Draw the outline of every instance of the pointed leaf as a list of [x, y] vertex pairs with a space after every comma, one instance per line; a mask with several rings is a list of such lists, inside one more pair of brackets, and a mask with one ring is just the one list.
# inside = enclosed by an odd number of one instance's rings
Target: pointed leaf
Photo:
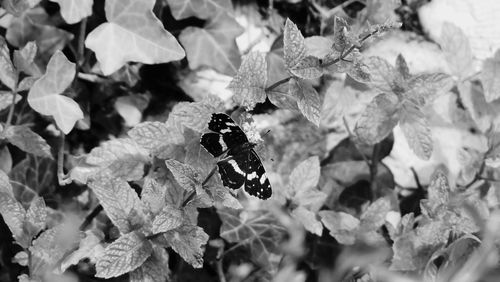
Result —
[[378, 89], [384, 92], [392, 92], [395, 86], [395, 82], [399, 76], [394, 67], [385, 60], [379, 57], [370, 57], [363, 60], [363, 64], [367, 67], [369, 71], [370, 77], [369, 85]]
[[[0, 111], [7, 108], [12, 104], [13, 96], [14, 94], [11, 92], [4, 91], [0, 91]], [[17, 94], [15, 98], [15, 103], [17, 104], [22, 98], [22, 96], [18, 94]]]
[[229, 12], [233, 10], [232, 4], [230, 0], [186, 0], [182, 1], [172, 0], [167, 0], [171, 12], [173, 17], [177, 20], [185, 19], [191, 17], [196, 17], [200, 19], [208, 19], [216, 15], [219, 11], [223, 11], [225, 10]]
[[0, 170], [0, 193], [5, 193], [13, 198], [14, 198], [13, 188], [12, 187], [9, 181], [9, 178], [7, 174], [2, 170]]
[[248, 109], [253, 109], [255, 104], [264, 102], [266, 98], [265, 88], [267, 81], [267, 64], [264, 53], [259, 52], [252, 52], [245, 56], [237, 74], [230, 83], [228, 87], [230, 89], [234, 92], [233, 100], [238, 104]]
[[297, 82], [292, 78], [288, 83], [284, 83], [273, 89], [268, 92], [268, 97], [271, 102], [276, 106], [283, 109], [288, 109], [294, 111], [299, 112], [299, 107], [298, 109], [297, 101], [298, 97], [295, 96], [298, 90]]
[[203, 265], [203, 256], [204, 250], [203, 246], [207, 243], [209, 237], [204, 231], [201, 227], [196, 226], [192, 225], [184, 225], [179, 228], [175, 230], [169, 231], [164, 235], [168, 243], [169, 242], [173, 250], [179, 254], [184, 260], [195, 268], [201, 268]]
[[404, 79], [409, 79], [411, 76], [409, 70], [409, 68], [402, 54], [400, 54], [397, 56], [396, 63], [396, 69], [399, 73]]
[[440, 206], [445, 205], [449, 203], [450, 194], [451, 190], [446, 174], [439, 168], [433, 175], [430, 183], [428, 189], [428, 200], [430, 204], [431, 209], [435, 209]]
[[126, 181], [120, 179], [103, 173], [104, 174], [99, 175], [87, 184], [96, 195], [108, 216], [113, 223], [122, 233], [129, 233], [133, 228], [130, 221], [130, 215], [137, 214], [142, 215], [142, 209], [140, 200], [137, 194]]
[[323, 73], [323, 71], [320, 65], [320, 63], [319, 59], [313, 56], [308, 56], [304, 58], [298, 63], [298, 64], [293, 67], [295, 68], [290, 69], [290, 72], [297, 77], [304, 79], [315, 79], [320, 77]]
[[184, 138], [181, 132], [176, 128], [167, 126], [167, 123], [157, 122], [144, 122], [137, 125], [128, 132], [128, 135], [139, 145], [143, 148], [149, 151], [151, 155], [161, 158], [166, 158], [175, 150], [177, 145], [184, 143]]
[[18, 80], [18, 76], [17, 72], [14, 68], [13, 64], [10, 58], [9, 50], [6, 42], [4, 38], [0, 36], [0, 81], [5, 85], [12, 90], [16, 88]]
[[218, 110], [220, 110], [220, 106], [218, 102], [204, 101], [198, 102], [183, 102], [176, 104], [169, 116], [169, 120], [167, 121], [167, 125], [175, 125], [180, 124], [191, 129], [195, 131], [200, 132], [204, 131], [207, 127], [212, 114]]
[[356, 218], [349, 214], [343, 212], [327, 211], [320, 211], [319, 214], [323, 223], [328, 230], [330, 230], [330, 235], [334, 237], [338, 242], [342, 244], [349, 245], [354, 244], [355, 240], [355, 232], [360, 225], [360, 221]]
[[369, 206], [363, 213], [360, 218], [360, 224], [363, 232], [367, 233], [370, 231], [374, 231], [379, 228], [384, 224], [387, 213], [391, 210], [391, 205], [389, 197], [384, 197], [378, 199]]
[[[42, 74], [38, 66], [34, 62], [38, 49], [36, 43], [33, 41], [26, 43], [24, 47], [19, 50], [15, 50], [13, 56], [13, 62], [16, 68], [19, 72], [23, 72], [27, 74], [32, 76], [37, 77], [41, 76]], [[22, 88], [18, 86], [18, 91], [22, 91], [19, 89]]]
[[24, 151], [41, 157], [45, 157], [52, 158], [50, 147], [44, 139], [39, 135], [31, 130], [28, 126], [24, 125], [17, 126], [10, 126], [5, 129], [0, 135], [4, 137], [12, 144], [16, 146], [20, 149]]
[[284, 34], [284, 53], [285, 65], [287, 69], [294, 69], [298, 65], [299, 65], [306, 55], [306, 48], [304, 38], [300, 31], [297, 27], [288, 17], [285, 23]]
[[441, 35], [439, 41], [440, 46], [444, 52], [446, 60], [453, 74], [460, 78], [464, 78], [470, 75], [474, 70], [473, 56], [471, 47], [468, 38], [462, 29], [453, 24], [448, 22], [443, 22], [441, 29]]
[[160, 213], [156, 215], [153, 221], [152, 230], [154, 234], [160, 233], [175, 229], [181, 225], [183, 221], [183, 215], [181, 210], [169, 205], [167, 205], [162, 209]]
[[129, 272], [130, 282], [149, 282], [166, 281], [170, 281], [168, 278], [170, 273], [169, 268], [169, 257], [167, 251], [164, 249], [158, 248], [153, 251], [153, 254], [138, 268], [132, 272]]
[[294, 80], [297, 87], [290, 88], [290, 91], [297, 91], [291, 95], [298, 97], [297, 104], [299, 109], [302, 114], [311, 122], [315, 125], [319, 127], [320, 116], [321, 104], [321, 99], [319, 95], [312, 85], [304, 81], [300, 80]]
[[180, 34], [179, 39], [186, 50], [189, 65], [191, 69], [197, 69], [204, 66], [212, 68], [223, 74], [234, 76], [237, 72], [241, 58], [235, 40], [235, 38], [243, 32], [241, 26], [230, 16], [225, 12], [219, 12], [217, 15], [210, 19], [204, 28], [190, 27], [185, 28]]
[[35, 199], [37, 195], [43, 194], [47, 195], [53, 193], [56, 187], [56, 182], [57, 180], [55, 175], [56, 167], [56, 163], [54, 159], [50, 158], [44, 158], [29, 154], [28, 154], [25, 159], [15, 165], [10, 174], [11, 183], [14, 189], [15, 196], [26, 208], [30, 205], [32, 200]]
[[61, 51], [57, 51], [51, 58], [47, 66], [46, 73], [36, 81], [30, 90], [28, 96], [28, 103], [34, 110], [43, 115], [48, 115], [53, 117], [58, 127], [66, 134], [70, 132], [78, 120], [83, 119], [83, 113], [77, 103], [68, 97], [61, 95], [71, 84], [75, 76], [75, 64], [70, 62]]
[[25, 211], [21, 204], [17, 202], [14, 198], [6, 193], [0, 192], [0, 214], [2, 215], [3, 219], [9, 228], [15, 240], [20, 240], [23, 236], [23, 225], [25, 217]]
[[485, 60], [484, 59], [482, 71], [480, 76], [481, 80], [484, 90], [484, 94], [487, 102], [491, 102], [499, 98], [500, 98], [500, 49], [498, 49], [493, 57], [494, 58], [489, 58]]
[[85, 45], [96, 53], [97, 60], [99, 61], [101, 69], [104, 75], [109, 75], [117, 70], [125, 64], [130, 61], [148, 64], [155, 64], [168, 62], [182, 59], [186, 54], [175, 38], [169, 32], [165, 30], [162, 23], [154, 14], [152, 10], [156, 0], [107, 0], [105, 3], [105, 11], [108, 22], [102, 24], [92, 31], [86, 38]]
[[173, 159], [165, 161], [168, 168], [172, 173], [175, 179], [180, 186], [188, 191], [196, 190], [197, 187], [201, 187], [201, 184], [203, 180], [203, 177], [199, 171], [189, 165], [184, 164]]
[[414, 104], [409, 102], [404, 103], [400, 121], [400, 126], [409, 146], [418, 157], [424, 160], [428, 160], [432, 154], [433, 148], [432, 134], [426, 118], [419, 107]]
[[399, 121], [399, 99], [393, 94], [387, 94], [383, 93], [376, 96], [368, 105], [358, 121], [354, 130], [361, 142], [368, 144], [375, 144], [381, 141], [391, 133], [393, 129]]
[[433, 73], [429, 74], [419, 74], [411, 78], [409, 82], [409, 88], [407, 92], [403, 96], [407, 99], [414, 101], [417, 105], [422, 106], [433, 101], [434, 100], [451, 89], [455, 83], [453, 79], [449, 75], [441, 73]]
[[293, 210], [291, 214], [293, 218], [294, 218], [302, 224], [306, 230], [310, 232], [319, 236], [321, 236], [323, 230], [323, 226], [320, 221], [316, 218], [316, 214], [314, 212], [310, 211], [305, 208], [301, 206], [299, 206], [299, 207]]
[[26, 221], [25, 225], [27, 226], [27, 232], [30, 237], [36, 236], [39, 232], [45, 228], [47, 216], [47, 208], [44, 199], [41, 197], [39, 197], [33, 201], [30, 206], [26, 213]]
[[320, 175], [320, 164], [318, 156], [313, 156], [301, 162], [298, 166], [294, 168], [290, 175], [290, 183], [293, 190], [297, 196], [301, 196], [316, 187], [318, 183]]
[[79, 22], [83, 19], [91, 15], [92, 11], [93, 0], [50, 0], [50, 1], [58, 3], [60, 7], [60, 12], [64, 20], [69, 24], [74, 24]]
[[105, 249], [104, 253], [98, 260], [96, 264], [96, 277], [107, 278], [116, 277], [134, 270], [143, 264], [150, 256], [153, 250], [150, 242], [141, 233], [134, 231], [122, 236], [112, 243]]

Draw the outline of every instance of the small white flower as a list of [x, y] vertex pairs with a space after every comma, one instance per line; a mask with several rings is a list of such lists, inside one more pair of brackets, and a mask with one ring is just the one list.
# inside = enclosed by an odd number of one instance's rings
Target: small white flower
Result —
[[245, 122], [242, 124], [242, 128], [251, 143], [259, 143], [263, 141], [263, 140], [258, 130], [257, 129], [255, 122], [249, 123], [250, 122]]

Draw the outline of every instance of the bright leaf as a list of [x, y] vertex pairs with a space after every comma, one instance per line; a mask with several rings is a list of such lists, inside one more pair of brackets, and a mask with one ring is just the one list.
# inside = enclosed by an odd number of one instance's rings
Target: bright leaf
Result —
[[108, 22], [99, 26], [90, 33], [86, 38], [85, 45], [96, 53], [97, 60], [99, 61], [101, 69], [104, 75], [109, 75], [116, 71], [126, 63], [131, 61], [152, 64], [164, 63], [182, 59], [186, 54], [175, 38], [169, 32], [165, 30], [162, 23], [154, 14], [152, 9], [156, 0], [107, 0], [105, 3], [105, 11]]
[[321, 99], [319, 95], [312, 85], [303, 80], [299, 79], [291, 79], [289, 86], [289, 92], [293, 97], [297, 99], [297, 104], [298, 108], [303, 115], [305, 117], [311, 122], [317, 126], [319, 126], [320, 118], [321, 103]]
[[144, 235], [136, 231], [134, 231], [122, 236], [105, 248], [103, 255], [98, 258], [96, 265], [96, 277], [107, 278], [116, 277], [134, 270], [143, 264], [150, 256], [153, 250], [150, 242], [146, 239]]
[[403, 104], [400, 120], [400, 126], [406, 139], [408, 144], [415, 154], [421, 159], [425, 160], [429, 159], [432, 153], [433, 149], [432, 134], [428, 122], [420, 108], [412, 102], [408, 101]]
[[210, 67], [223, 74], [234, 76], [241, 62], [239, 51], [234, 39], [241, 34], [243, 30], [233, 17], [224, 12], [219, 12], [217, 15], [210, 19], [204, 28], [192, 27], [185, 28], [180, 34], [179, 39], [186, 50], [188, 61], [191, 69], [197, 69], [203, 66]]
[[45, 157], [52, 158], [51, 149], [47, 143], [41, 136], [34, 132], [26, 125], [20, 125], [18, 126], [11, 126], [7, 127], [4, 131], [0, 133], [0, 138], [5, 138], [12, 144], [24, 151], [41, 157]]
[[92, 11], [93, 0], [50, 0], [50, 1], [58, 3], [60, 7], [60, 12], [64, 20], [69, 24], [74, 24], [79, 22], [83, 19], [91, 15]]
[[48, 215], [47, 210], [44, 199], [42, 197], [38, 197], [32, 202], [29, 208], [26, 213], [25, 229], [29, 237], [31, 238], [35, 236], [42, 230], [45, 228], [47, 216]]
[[201, 268], [203, 265], [203, 254], [204, 250], [203, 246], [208, 242], [209, 236], [204, 232], [203, 228], [193, 225], [183, 225], [177, 229], [169, 231], [165, 233], [165, 238], [175, 252], [177, 252], [184, 260], [195, 268]]
[[182, 163], [172, 159], [165, 162], [168, 168], [172, 173], [175, 179], [180, 186], [188, 191], [194, 191], [198, 187], [200, 187], [203, 180], [203, 177], [200, 172], [191, 166]]
[[14, 198], [13, 188], [12, 187], [10, 183], [8, 175], [2, 170], [0, 170], [0, 193], [5, 193], [13, 198]]
[[297, 207], [299, 208], [294, 209], [291, 213], [292, 217], [299, 221], [304, 227], [306, 230], [310, 232], [319, 236], [321, 236], [323, 231], [323, 227], [322, 223], [318, 220], [315, 213], [307, 209], [302, 206]]
[[160, 212], [160, 213], [156, 215], [153, 221], [152, 230], [154, 234], [160, 233], [175, 229], [181, 225], [183, 221], [183, 215], [181, 210], [176, 208], [169, 205], [166, 205]]
[[491, 58], [486, 59], [483, 63], [483, 68], [480, 76], [483, 86], [484, 90], [484, 94], [487, 102], [491, 102], [499, 98], [500, 98], [500, 49], [496, 51], [495, 55]]
[[162, 248], [158, 248], [153, 251], [151, 256], [137, 269], [129, 273], [130, 282], [146, 282], [167, 281], [170, 273], [168, 262], [169, 262], [169, 256], [166, 250]]
[[9, 50], [6, 42], [4, 38], [0, 36], [0, 81], [12, 90], [16, 88], [18, 80], [18, 74], [14, 67], [14, 66], [10, 58]]
[[[0, 111], [7, 108], [12, 104], [13, 96], [14, 95], [12, 92], [6, 91], [0, 91]], [[18, 94], [17, 94], [15, 99], [15, 103], [19, 102], [22, 98], [22, 96]]]
[[6, 193], [0, 192], [0, 214], [2, 215], [3, 219], [9, 228], [14, 238], [19, 242], [22, 238], [24, 233], [23, 230], [23, 225], [25, 218], [26, 211], [24, 209], [21, 204], [16, 201], [12, 196]]
[[329, 211], [320, 211], [319, 214], [321, 216], [321, 220], [327, 229], [330, 230], [330, 234], [341, 244], [349, 245], [354, 244], [356, 238], [355, 233], [358, 228], [360, 224], [360, 221], [352, 215], [342, 212], [337, 212], [327, 210]]
[[267, 64], [264, 53], [259, 52], [252, 52], [245, 56], [237, 74], [230, 83], [228, 87], [230, 89], [234, 92], [233, 100], [238, 104], [248, 109], [253, 109], [255, 104], [264, 102], [266, 98], [265, 88], [267, 81]]
[[53, 117], [58, 127], [66, 134], [70, 132], [78, 120], [83, 119], [83, 112], [75, 101], [68, 97], [61, 95], [71, 84], [75, 76], [75, 64], [69, 61], [62, 52], [57, 51], [51, 58], [47, 66], [46, 73], [35, 82], [29, 92], [27, 100], [29, 104], [34, 110], [43, 115], [48, 115]]
[[393, 129], [399, 121], [399, 102], [397, 96], [393, 94], [378, 94], [368, 105], [358, 120], [354, 130], [358, 138], [363, 142], [367, 144], [375, 144], [381, 141], [391, 133]]
[[144, 122], [137, 125], [128, 132], [128, 134], [137, 144], [146, 149], [154, 156], [161, 158], [166, 158], [175, 150], [177, 145], [184, 143], [184, 138], [181, 132], [174, 127], [170, 127], [166, 124], [161, 122]]
[[171, 12], [173, 17], [177, 20], [185, 19], [193, 16], [202, 19], [207, 19], [216, 15], [220, 11], [226, 11], [231, 12], [233, 9], [232, 4], [230, 0], [185, 0], [181, 1], [175, 0], [167, 0]]
[[[15, 50], [13, 56], [13, 61], [14, 65], [19, 72], [23, 72], [27, 74], [32, 76], [37, 77], [41, 76], [42, 74], [38, 66], [34, 62], [38, 49], [36, 43], [33, 41], [27, 43], [24, 47], [19, 50]], [[18, 92], [22, 88], [18, 85]]]
[[455, 75], [459, 78], [465, 78], [474, 72], [473, 63], [473, 56], [471, 47], [468, 38], [462, 30], [462, 29], [451, 23], [447, 22], [442, 24], [440, 40], [439, 38], [439, 43], [444, 53], [447, 62], [453, 75]]
[[175, 105], [171, 112], [167, 121], [167, 125], [172, 126], [178, 126], [178, 124], [186, 127], [198, 132], [204, 131], [207, 127], [208, 122], [210, 119], [213, 113], [221, 110], [221, 103], [219, 103], [219, 100], [214, 101], [208, 100], [203, 100], [199, 102], [182, 102]]

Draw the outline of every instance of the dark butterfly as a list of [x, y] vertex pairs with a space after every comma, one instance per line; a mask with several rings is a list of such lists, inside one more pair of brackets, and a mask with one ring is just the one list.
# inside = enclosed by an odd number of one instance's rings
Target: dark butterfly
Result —
[[257, 144], [249, 142], [246, 135], [240, 127], [227, 115], [223, 113], [213, 113], [211, 119], [207, 127], [213, 132], [203, 134], [200, 141], [201, 145], [211, 154], [215, 157], [219, 157], [226, 154], [217, 164], [220, 175], [224, 186], [234, 189], [238, 189], [243, 185], [246, 192], [261, 199], [268, 199], [272, 194], [271, 186], [262, 163], [257, 154], [252, 148]]

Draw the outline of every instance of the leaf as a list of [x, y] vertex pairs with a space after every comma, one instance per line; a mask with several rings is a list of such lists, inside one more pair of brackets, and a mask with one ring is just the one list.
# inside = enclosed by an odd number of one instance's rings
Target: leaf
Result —
[[203, 228], [193, 225], [184, 225], [175, 230], [169, 231], [165, 233], [165, 237], [167, 241], [171, 245], [172, 249], [180, 255], [184, 260], [195, 268], [201, 268], [203, 265], [203, 257], [204, 249], [202, 246], [206, 244], [209, 238], [209, 236], [204, 232]]
[[320, 165], [318, 156], [313, 156], [301, 162], [298, 166], [294, 168], [290, 175], [290, 182], [292, 189], [298, 197], [302, 196], [317, 186], [319, 180], [320, 174]]
[[96, 173], [100, 171], [106, 170], [114, 176], [123, 178], [126, 180], [137, 180], [143, 177], [144, 171], [144, 167], [149, 161], [148, 152], [139, 146], [131, 138], [120, 138], [104, 142], [98, 147], [94, 148], [87, 156], [86, 161], [89, 165], [97, 166]]
[[135, 191], [130, 186], [127, 182], [118, 178], [103, 173], [98, 175], [88, 183], [88, 185], [96, 195], [104, 209], [107, 215], [113, 223], [120, 231], [123, 234], [130, 232], [135, 227], [130, 223], [131, 215], [137, 214], [141, 216], [142, 212], [141, 202]]
[[93, 0], [50, 0], [51, 2], [55, 2], [59, 4], [60, 8], [60, 12], [64, 20], [69, 24], [74, 24], [79, 22], [83, 19], [91, 15], [92, 15], [92, 10]]
[[410, 79], [411, 75], [410, 74], [409, 68], [402, 54], [399, 54], [396, 59], [396, 69], [402, 78], [408, 80], [406, 79]]
[[46, 73], [35, 82], [29, 92], [27, 100], [29, 104], [34, 110], [43, 115], [48, 115], [53, 117], [58, 127], [66, 134], [70, 132], [78, 120], [83, 119], [83, 113], [78, 105], [75, 101], [68, 97], [61, 95], [71, 84], [75, 76], [75, 64], [70, 62], [61, 51], [57, 51], [51, 58], [47, 66]]
[[181, 132], [174, 127], [169, 127], [166, 123], [156, 122], [144, 122], [137, 125], [128, 132], [128, 135], [139, 145], [143, 148], [149, 151], [151, 155], [156, 156], [163, 159], [169, 156], [176, 148], [176, 146], [184, 143], [184, 137]]
[[433, 149], [432, 133], [425, 117], [421, 110], [414, 103], [405, 102], [403, 105], [403, 109], [400, 121], [400, 126], [409, 146], [418, 157], [423, 160], [427, 160], [431, 157]]
[[44, 199], [42, 197], [38, 197], [32, 202], [29, 208], [26, 213], [26, 220], [25, 224], [27, 233], [30, 238], [36, 236], [39, 232], [45, 228], [48, 214]]
[[173, 125], [180, 124], [195, 131], [200, 132], [206, 130], [207, 126], [212, 114], [213, 113], [220, 109], [219, 105], [215, 105], [215, 104], [208, 101], [202, 101], [198, 102], [183, 102], [176, 104], [169, 116], [169, 120], [167, 121], [167, 125]]
[[133, 271], [129, 273], [130, 282], [149, 282], [166, 281], [170, 281], [168, 278], [170, 273], [169, 268], [169, 258], [168, 254], [165, 249], [161, 248], [162, 249], [155, 249], [152, 254], [140, 267]]
[[9, 178], [7, 174], [2, 170], [0, 170], [0, 193], [4, 193], [14, 198], [13, 189], [9, 181]]
[[151, 243], [140, 233], [135, 231], [134, 231], [122, 236], [108, 246], [106, 248], [103, 255], [97, 260], [96, 267], [96, 277], [107, 278], [116, 277], [134, 270], [143, 264], [150, 256], [153, 250]]
[[350, 245], [354, 244], [355, 240], [355, 232], [360, 225], [360, 221], [352, 215], [343, 212], [327, 211], [320, 211], [319, 214], [323, 223], [326, 228], [330, 230], [330, 235], [334, 237], [339, 243], [346, 245]]
[[305, 38], [304, 42], [306, 47], [306, 53], [308, 56], [312, 56], [318, 58], [322, 58], [328, 55], [331, 51], [332, 46], [333, 42], [329, 38], [321, 36], [311, 36], [306, 38]]
[[14, 239], [18, 241], [22, 239], [23, 235], [23, 225], [25, 217], [25, 211], [21, 204], [17, 202], [14, 198], [6, 193], [0, 192], [0, 214], [2, 215], [3, 219], [9, 228], [14, 238]]
[[320, 117], [321, 103], [321, 99], [319, 95], [315, 89], [308, 83], [304, 81], [300, 80], [294, 80], [295, 82], [294, 86], [291, 87], [292, 95], [298, 98], [297, 100], [297, 104], [300, 111], [308, 120], [318, 127], [319, 127]]
[[166, 232], [174, 229], [182, 225], [183, 219], [183, 215], [181, 210], [171, 206], [167, 205], [159, 212], [161, 213], [157, 214], [153, 220], [152, 231], [155, 234]]
[[308, 56], [304, 58], [292, 69], [290, 69], [290, 72], [297, 77], [303, 79], [315, 79], [320, 77], [323, 73], [320, 63], [319, 59], [313, 56]]
[[273, 254], [279, 254], [281, 242], [286, 233], [285, 228], [280, 225], [277, 221], [270, 213], [265, 211], [245, 212], [228, 209], [219, 209], [217, 211], [221, 219], [222, 223], [220, 231], [220, 236], [224, 239], [231, 243], [238, 243], [242, 245], [246, 245], [251, 253], [252, 260], [264, 267], [269, 267], [270, 263], [270, 256]]
[[445, 93], [451, 89], [455, 84], [454, 80], [450, 76], [446, 74], [440, 73], [433, 73], [429, 74], [419, 74], [411, 78], [408, 83], [409, 87], [408, 91], [403, 94], [404, 98], [412, 101], [418, 105], [423, 106], [439, 97], [441, 94]]
[[428, 202], [430, 205], [430, 209], [434, 210], [440, 206], [449, 204], [450, 196], [451, 189], [446, 174], [439, 168], [433, 175], [430, 183], [427, 190], [428, 192]]
[[288, 83], [284, 83], [273, 89], [268, 91], [268, 97], [271, 102], [276, 106], [283, 109], [289, 109], [293, 111], [300, 112], [297, 103], [297, 97], [295, 97], [296, 89], [298, 87], [294, 79], [291, 79]]
[[489, 58], [485, 60], [484, 59], [482, 71], [480, 77], [483, 86], [485, 98], [487, 102], [491, 102], [499, 98], [500, 98], [500, 48], [491, 59]]
[[52, 158], [51, 149], [47, 143], [41, 136], [34, 132], [26, 125], [13, 126], [11, 125], [4, 130], [0, 135], [8, 140], [12, 144], [16, 146], [20, 149], [26, 152], [42, 157]]
[[173, 17], [177, 20], [185, 19], [191, 17], [196, 17], [200, 19], [208, 19], [216, 15], [220, 11], [225, 10], [229, 12], [233, 10], [231, 1], [227, 0], [189, 0], [181, 1], [171, 0], [167, 0], [171, 12]]
[[4, 38], [0, 36], [0, 81], [5, 85], [12, 90], [16, 88], [18, 80], [18, 74], [14, 67], [14, 66], [10, 58], [9, 50], [6, 42]]
[[319, 222], [316, 218], [316, 214], [313, 212], [301, 206], [299, 206], [299, 207], [293, 210], [291, 214], [291, 215], [303, 225], [306, 230], [310, 232], [319, 236], [321, 236], [323, 230], [323, 226], [320, 221]]
[[351, 33], [350, 29], [351, 29], [349, 25], [346, 20], [340, 17], [335, 16], [334, 21], [334, 32], [333, 43], [330, 45], [338, 52], [344, 52], [353, 45], [357, 44], [358, 40], [356, 35]]
[[104, 239], [104, 234], [102, 231], [95, 229], [85, 231], [85, 236], [79, 243], [78, 249], [72, 252], [66, 256], [61, 263], [60, 271], [64, 273], [70, 266], [78, 264], [80, 260], [87, 258], [92, 262], [94, 262], [100, 257], [104, 254], [104, 247], [102, 243], [101, 243]]
[[[12, 104], [13, 96], [14, 94], [11, 92], [4, 91], [0, 91], [0, 111], [7, 108]], [[15, 98], [15, 103], [17, 104], [22, 98], [22, 96], [18, 94], [17, 94]]]
[[357, 122], [354, 131], [361, 142], [368, 144], [375, 144], [381, 141], [390, 134], [398, 122], [400, 113], [399, 107], [399, 100], [397, 96], [393, 94], [387, 94], [383, 93], [376, 96], [368, 105]]
[[[13, 62], [15, 67], [19, 72], [23, 72], [36, 78], [42, 75], [41, 71], [34, 61], [38, 49], [36, 43], [32, 41], [25, 43], [27, 44], [19, 50], [15, 50], [13, 56]], [[22, 87], [18, 86], [18, 90], [19, 92]]]
[[257, 103], [262, 103], [265, 101], [266, 97], [265, 89], [267, 81], [267, 64], [264, 53], [259, 52], [252, 52], [245, 56], [241, 65], [236, 75], [227, 87], [234, 92], [233, 100], [238, 104], [248, 109], [253, 109]]
[[369, 85], [384, 92], [393, 92], [393, 89], [399, 86], [395, 83], [400, 75], [396, 71], [396, 69], [385, 60], [379, 57], [369, 57], [365, 59], [364, 58], [363, 63], [368, 69], [370, 77]]
[[[109, 75], [117, 70], [129, 61], [151, 64], [166, 63], [172, 61], [179, 60], [185, 57], [185, 52], [174, 37], [169, 32], [165, 30], [162, 23], [154, 14], [152, 10], [156, 0], [107, 0], [105, 3], [105, 11], [108, 22], [102, 24], [88, 34], [85, 43], [86, 47], [94, 51], [99, 62], [102, 71], [104, 75]], [[132, 21], [129, 19], [136, 19]]]
[[41, 0], [3, 0], [2, 3], [2, 7], [8, 12], [17, 17], [18, 17], [22, 14], [27, 10], [36, 6]]
[[[240, 55], [235, 40], [235, 38], [241, 34], [243, 30], [236, 20], [224, 12], [220, 12], [208, 21], [204, 28], [192, 27], [185, 28], [180, 34], [179, 39], [186, 51], [190, 69], [197, 69], [204, 66], [212, 68], [223, 74], [234, 76], [240, 64]], [[211, 54], [209, 57], [205, 54]]]
[[168, 168], [172, 173], [175, 179], [180, 186], [188, 191], [193, 191], [197, 189], [197, 187], [201, 187], [202, 181], [203, 181], [203, 177], [199, 171], [189, 165], [184, 164], [175, 160], [166, 160], [165, 162]]
[[441, 29], [441, 35], [438, 41], [445, 55], [445, 58], [453, 74], [461, 78], [465, 78], [474, 72], [473, 65], [473, 56], [468, 37], [464, 33], [462, 29], [453, 24], [448, 22], [443, 22]]
[[42, 194], [47, 195], [53, 193], [56, 187], [56, 177], [55, 173], [56, 169], [56, 164], [54, 159], [50, 158], [44, 158], [29, 154], [28, 154], [25, 159], [20, 162], [14, 167], [10, 173], [10, 177], [16, 199], [18, 199], [26, 208], [30, 205], [32, 200], [36, 198], [36, 196]]
[[374, 231], [379, 228], [385, 223], [385, 219], [387, 214], [391, 209], [391, 203], [389, 197], [384, 197], [378, 199], [369, 206], [363, 213], [360, 218], [360, 225], [363, 233], [364, 232]]

